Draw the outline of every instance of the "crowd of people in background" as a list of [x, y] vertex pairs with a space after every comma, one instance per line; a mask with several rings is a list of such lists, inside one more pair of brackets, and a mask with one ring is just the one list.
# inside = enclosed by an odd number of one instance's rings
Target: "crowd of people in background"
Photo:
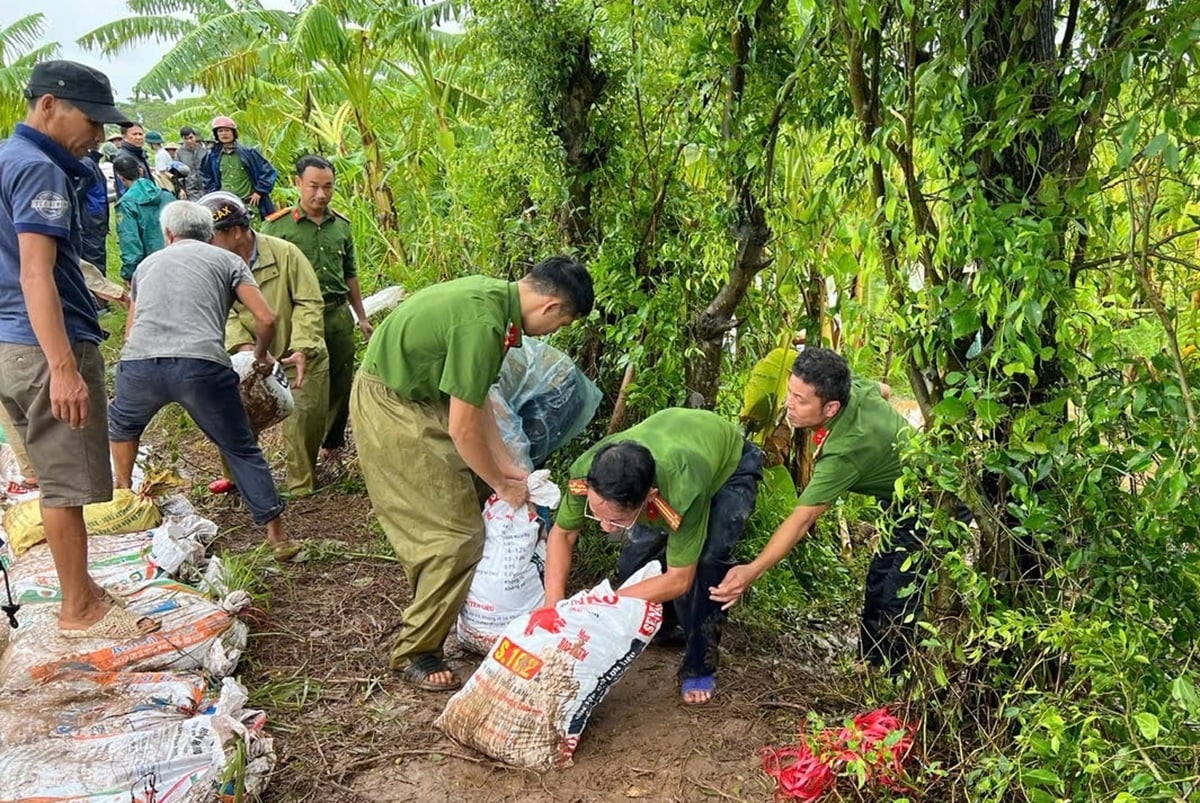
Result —
[[179, 131], [179, 141], [168, 140], [160, 133], [135, 122], [109, 127], [103, 143], [93, 145], [83, 160], [94, 177], [85, 190], [84, 259], [107, 273], [107, 238], [110, 232], [110, 201], [116, 218], [116, 233], [121, 256], [119, 277], [128, 285], [138, 264], [165, 244], [159, 223], [163, 206], [174, 200], [198, 200], [207, 193], [224, 190], [236, 195], [251, 211], [251, 220], [263, 220], [276, 210], [271, 196], [279, 174], [258, 148], [240, 143], [237, 122], [229, 116], [217, 116], [209, 125], [210, 136], [202, 138], [195, 127], [183, 126]]

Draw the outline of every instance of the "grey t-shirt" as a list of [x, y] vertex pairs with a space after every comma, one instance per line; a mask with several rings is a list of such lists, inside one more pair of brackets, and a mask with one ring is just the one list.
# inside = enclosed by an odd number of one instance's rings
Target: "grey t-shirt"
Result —
[[166, 357], [203, 359], [229, 366], [230, 360], [224, 346], [227, 315], [236, 297], [236, 288], [242, 284], [257, 286], [252, 274], [242, 259], [223, 249], [197, 240], [179, 240], [146, 258], [139, 266], [132, 279], [131, 294], [135, 304], [133, 325], [121, 353], [121, 361]]

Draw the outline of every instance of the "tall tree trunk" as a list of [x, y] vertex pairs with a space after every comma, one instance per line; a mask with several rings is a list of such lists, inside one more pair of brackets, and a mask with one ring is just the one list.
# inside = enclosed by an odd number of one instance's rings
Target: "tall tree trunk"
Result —
[[592, 55], [590, 40], [584, 36], [573, 54], [572, 69], [559, 100], [559, 125], [557, 134], [564, 147], [568, 187], [568, 205], [562, 215], [562, 227], [568, 243], [577, 249], [590, 250], [599, 240], [598, 233], [593, 230], [592, 207], [592, 190], [593, 174], [602, 164], [605, 151], [590, 123], [590, 116], [603, 94], [608, 78], [606, 74], [598, 69]]
[[[736, 248], [728, 279], [710, 302], [691, 322], [691, 332], [701, 354], [688, 365], [689, 405], [712, 409], [715, 405], [720, 382], [726, 334], [737, 326], [735, 311], [750, 288], [755, 276], [771, 262], [766, 257], [766, 246], [772, 235], [764, 209], [754, 189], [756, 179], [762, 178], [764, 187], [769, 186], [774, 163], [773, 154], [784, 107], [795, 84], [792, 77], [776, 92], [777, 104], [758, 145], [761, 149], [761, 170], [745, 166], [731, 177], [730, 194], [734, 209], [735, 221], [731, 232]], [[728, 77], [728, 92], [722, 124], [722, 133], [727, 153], [733, 153], [736, 140], [743, 138], [740, 131], [747, 126], [742, 101], [752, 51], [751, 44], [756, 32], [761, 33], [771, 10], [772, 0], [762, 0], [752, 16], [742, 15], [731, 39], [730, 46], [733, 56]]]

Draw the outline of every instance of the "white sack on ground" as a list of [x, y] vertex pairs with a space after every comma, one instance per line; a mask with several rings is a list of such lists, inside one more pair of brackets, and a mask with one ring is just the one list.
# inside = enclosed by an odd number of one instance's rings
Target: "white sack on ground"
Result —
[[153, 534], [145, 532], [89, 540], [89, 568], [95, 580], [114, 594], [127, 599], [130, 612], [160, 620], [162, 629], [135, 640], [117, 643], [105, 640], [63, 639], [56, 624], [61, 591], [47, 545], [33, 547], [9, 569], [15, 598], [23, 606], [18, 614], [21, 627], [9, 631], [8, 646], [0, 660], [0, 687], [11, 689], [27, 688], [47, 680], [64, 670], [83, 669], [94, 671], [142, 671], [206, 669], [219, 677], [231, 673], [246, 643], [247, 628], [235, 615], [250, 604], [249, 594], [235, 591], [217, 603], [171, 577], [149, 557]]
[[50, 683], [24, 690], [0, 690], [0, 751], [50, 738], [90, 739], [143, 730], [196, 715], [204, 708], [208, 682], [201, 674], [193, 672], [161, 673], [135, 673], [66, 671]]
[[[515, 619], [503, 632], [488, 656], [459, 692], [452, 697], [434, 724], [454, 740], [511, 765], [539, 770], [568, 766], [592, 711], [645, 648], [662, 624], [662, 605], [616, 594], [607, 581], [558, 603], [553, 609], [542, 609]], [[651, 562], [627, 581], [629, 585], [661, 573], [659, 562]]]
[[245, 785], [251, 796], [261, 791], [275, 762], [271, 739], [264, 733], [265, 714], [246, 708], [246, 690], [230, 678], [225, 678], [217, 701], [196, 716], [162, 723], [153, 727], [88, 739], [62, 738], [46, 739], [0, 751], [0, 800], [35, 799], [44, 803], [83, 801], [90, 803], [128, 803], [131, 799], [170, 803], [217, 800], [223, 778], [240, 744], [246, 756]]

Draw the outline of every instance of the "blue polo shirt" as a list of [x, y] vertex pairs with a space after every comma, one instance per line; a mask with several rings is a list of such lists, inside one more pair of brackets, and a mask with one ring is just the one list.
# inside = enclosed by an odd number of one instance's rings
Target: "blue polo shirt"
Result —
[[12, 137], [0, 145], [0, 342], [37, 345], [20, 283], [20, 258], [18, 233], [34, 233], [54, 237], [57, 247], [54, 277], [61, 300], [67, 334], [70, 341], [100, 343], [103, 338], [94, 301], [79, 267], [82, 238], [81, 210], [75, 188], [78, 182], [91, 180], [91, 175], [83, 163], [46, 135], [23, 124], [18, 124]]

